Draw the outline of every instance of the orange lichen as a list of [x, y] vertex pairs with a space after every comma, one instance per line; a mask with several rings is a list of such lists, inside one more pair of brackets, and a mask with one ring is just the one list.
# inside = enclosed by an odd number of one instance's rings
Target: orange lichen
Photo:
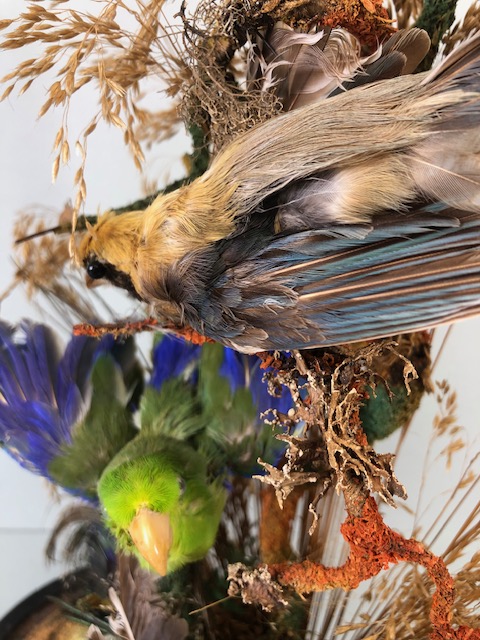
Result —
[[480, 640], [480, 629], [461, 627], [454, 629], [451, 625], [451, 611], [454, 600], [454, 582], [442, 558], [436, 556], [415, 539], [407, 539], [387, 526], [384, 522], [374, 499], [370, 496], [364, 504], [362, 513], [358, 518], [349, 515], [341, 527], [341, 533], [350, 546], [350, 554], [346, 562], [340, 567], [330, 568], [307, 560], [302, 563], [269, 565], [269, 572], [282, 585], [292, 587], [301, 594], [340, 587], [345, 590], [355, 589], [363, 581], [376, 575], [391, 564], [402, 562], [413, 562], [424, 566], [436, 587], [436, 591], [433, 596], [430, 617], [432, 628], [430, 640]]
[[[117, 338], [121, 336], [133, 335], [141, 332], [158, 330], [158, 319], [149, 317], [142, 320], [131, 322], [107, 323], [95, 325], [87, 323], [78, 324], [73, 326], [73, 334], [97, 338], [100, 338], [108, 334]], [[196, 345], [201, 345], [205, 343], [213, 343], [214, 340], [200, 334], [191, 327], [178, 327], [168, 326], [164, 328], [166, 332], [173, 333]]]
[[150, 317], [139, 321], [131, 322], [107, 323], [96, 325], [85, 323], [74, 325], [73, 330], [73, 335], [80, 335], [97, 338], [100, 338], [108, 334], [112, 335], [116, 338], [123, 336], [131, 335], [145, 331], [152, 331], [157, 328], [158, 322], [156, 319]]
[[184, 327], [167, 327], [167, 329], [174, 332], [175, 334], [196, 345], [201, 345], [207, 343], [212, 343], [216, 342], [212, 339], [199, 333], [191, 327], [186, 326]]

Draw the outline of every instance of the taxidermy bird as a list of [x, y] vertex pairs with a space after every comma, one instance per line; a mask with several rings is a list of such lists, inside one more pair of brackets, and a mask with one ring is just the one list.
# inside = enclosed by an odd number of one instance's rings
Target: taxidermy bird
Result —
[[116, 342], [110, 337], [101, 341], [82, 337], [72, 338], [62, 355], [54, 332], [46, 326], [24, 321], [17, 329], [0, 322], [0, 439], [6, 451], [24, 467], [43, 476], [75, 495], [100, 505], [106, 515], [108, 524], [123, 548], [139, 553], [161, 574], [203, 557], [213, 544], [227, 495], [229, 474], [241, 474], [246, 477], [259, 470], [257, 457], [273, 462], [282, 454], [283, 446], [259, 417], [259, 413], [273, 409], [286, 413], [293, 403], [287, 390], [277, 397], [269, 395], [258, 358], [239, 354], [218, 345], [195, 346], [175, 338], [165, 337], [154, 347], [152, 376], [140, 400], [137, 393], [140, 376], [131, 338], [124, 342]]
[[261, 428], [258, 412], [272, 408], [287, 412], [291, 405], [290, 393], [285, 392], [277, 398], [269, 396], [257, 358], [243, 356], [218, 345], [193, 346], [177, 339], [164, 338], [156, 348], [154, 374], [143, 395], [140, 407], [140, 432], [112, 461], [101, 476], [98, 486], [99, 497], [107, 516], [107, 522], [123, 549], [140, 555], [161, 575], [204, 557], [214, 542], [227, 495], [229, 474], [251, 475], [258, 457], [271, 460], [279, 454], [279, 442], [272, 437], [271, 429]]
[[208, 170], [200, 178], [170, 194], [158, 196], [145, 211], [133, 211], [117, 216], [107, 212], [88, 232], [78, 255], [91, 279], [106, 279], [149, 304], [163, 326], [180, 330], [188, 326], [203, 335], [246, 353], [275, 349], [287, 350], [348, 343], [422, 329], [472, 316], [480, 312], [480, 34], [458, 46], [434, 71], [413, 75], [387, 76], [412, 71], [405, 54], [398, 53], [403, 62], [386, 74], [379, 59], [370, 76], [367, 67], [327, 98], [277, 116], [238, 136], [218, 153]]

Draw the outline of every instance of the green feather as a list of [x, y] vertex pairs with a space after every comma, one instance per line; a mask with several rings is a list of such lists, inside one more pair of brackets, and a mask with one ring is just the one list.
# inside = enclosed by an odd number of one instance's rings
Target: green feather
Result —
[[143, 434], [149, 434], [158, 436], [165, 435], [184, 441], [204, 432], [206, 428], [206, 418], [202, 413], [202, 408], [194, 394], [192, 387], [186, 382], [180, 379], [171, 379], [164, 382], [159, 391], [151, 387], [147, 387], [142, 397], [140, 408], [141, 429]]
[[92, 396], [90, 408], [85, 416], [75, 427], [72, 433], [72, 443], [64, 446], [61, 455], [50, 462], [49, 471], [53, 479], [60, 485], [87, 493], [94, 497], [98, 480], [105, 468], [111, 460], [138, 432], [133, 423], [130, 411], [126, 408], [129, 399], [123, 381], [122, 375], [118, 366], [109, 354], [98, 357], [91, 374]]

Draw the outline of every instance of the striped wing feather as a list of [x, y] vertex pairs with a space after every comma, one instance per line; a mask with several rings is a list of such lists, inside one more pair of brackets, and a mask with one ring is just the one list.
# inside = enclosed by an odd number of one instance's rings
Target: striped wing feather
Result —
[[241, 263], [233, 264], [220, 273], [209, 290], [209, 296], [215, 299], [216, 305], [198, 309], [202, 318], [202, 329], [208, 333], [219, 335], [241, 350], [254, 351], [334, 345], [390, 335], [438, 325], [479, 313], [480, 302], [480, 221], [472, 217], [462, 220], [439, 215], [422, 218], [418, 214], [390, 224], [385, 216], [375, 227], [358, 227], [356, 236], [339, 234], [333, 237], [331, 230], [302, 233], [282, 238], [275, 238], [263, 249]]

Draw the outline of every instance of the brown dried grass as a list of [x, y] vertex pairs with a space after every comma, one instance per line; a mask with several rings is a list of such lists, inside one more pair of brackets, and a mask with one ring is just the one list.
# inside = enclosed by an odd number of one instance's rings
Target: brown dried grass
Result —
[[[102, 119], [120, 131], [138, 169], [142, 167], [145, 148], [174, 134], [181, 121], [203, 126], [217, 150], [231, 136], [271, 116], [279, 107], [271, 94], [240, 89], [231, 72], [225, 70], [231, 63], [230, 57], [223, 58], [225, 41], [231, 49], [241, 16], [249, 10], [248, 0], [243, 3], [205, 1], [198, 4], [191, 18], [183, 16], [184, 24], [175, 26], [163, 13], [164, 0], [141, 1], [101, 0], [91, 4], [97, 11], [88, 13], [75, 10], [75, 3], [68, 0], [48, 2], [30, 2], [16, 20], [2, 20], [0, 25], [3, 35], [0, 48], [6, 51], [41, 44], [41, 55], [23, 60], [0, 81], [6, 86], [0, 99], [6, 99], [15, 89], [21, 96], [41, 77], [48, 85], [47, 97], [39, 111], [40, 118], [58, 106], [63, 112], [53, 146], [55, 155], [51, 178], [56, 179], [61, 166], [69, 162], [74, 147], [81, 159], [75, 176], [74, 225], [86, 198], [85, 168], [88, 140]], [[81, 134], [71, 136], [69, 130], [69, 107], [85, 86], [96, 85], [99, 100]], [[141, 104], [145, 93], [162, 90], [173, 99], [169, 109], [151, 111]]]
[[[16, 270], [12, 283], [0, 299], [7, 297], [12, 290], [19, 286], [23, 287], [28, 299], [36, 303], [44, 314], [50, 315], [55, 325], [62, 323], [70, 333], [73, 322], [113, 317], [113, 312], [94, 290], [86, 288], [83, 276], [79, 271], [70, 268], [69, 236], [65, 234], [59, 235], [50, 233], [26, 242], [15, 245], [14, 259]], [[46, 223], [52, 219], [52, 212], [32, 210], [19, 213], [14, 229], [14, 238], [18, 240], [30, 234], [40, 232], [51, 227]], [[69, 224], [72, 214], [72, 208], [68, 203], [55, 224]], [[81, 242], [81, 234], [76, 233], [76, 242]]]
[[476, 0], [472, 4], [467, 11], [462, 22], [449, 31], [443, 39], [445, 46], [445, 55], [452, 51], [455, 46], [462, 42], [475, 33], [480, 30], [480, 2]]
[[413, 25], [420, 15], [424, 4], [423, 0], [390, 0], [389, 4], [394, 7], [393, 8], [392, 14], [396, 16], [396, 25], [399, 29], [408, 28]]
[[[28, 4], [16, 20], [5, 20], [0, 23], [0, 29], [4, 31], [0, 47], [5, 50], [22, 48], [34, 43], [42, 44], [42, 53], [37, 57], [24, 60], [1, 80], [6, 87], [1, 99], [8, 97], [15, 88], [20, 95], [28, 91], [33, 82], [46, 75], [45, 80], [50, 82], [46, 99], [39, 112], [40, 117], [57, 107], [62, 108], [63, 114], [54, 142], [55, 157], [52, 168], [52, 178], [56, 179], [61, 165], [69, 162], [73, 146], [82, 160], [75, 176], [76, 193], [73, 210], [76, 216], [86, 199], [86, 184], [84, 176], [88, 140], [102, 119], [122, 132], [125, 143], [131, 151], [135, 165], [140, 168], [143, 161], [142, 138], [157, 139], [164, 135], [170, 135], [174, 121], [171, 109], [168, 118], [163, 119], [160, 112], [152, 112], [142, 107], [142, 87], [147, 78], [160, 76], [168, 81], [183, 65], [169, 45], [173, 42], [173, 35], [166, 33], [159, 22], [164, 0], [124, 2], [120, 0], [100, 0], [91, 6], [99, 9], [94, 14], [75, 11], [73, 2], [57, 0], [49, 3], [47, 7], [38, 2]], [[73, 141], [69, 135], [68, 120], [70, 104], [88, 84], [97, 84], [98, 104], [84, 130]]]

